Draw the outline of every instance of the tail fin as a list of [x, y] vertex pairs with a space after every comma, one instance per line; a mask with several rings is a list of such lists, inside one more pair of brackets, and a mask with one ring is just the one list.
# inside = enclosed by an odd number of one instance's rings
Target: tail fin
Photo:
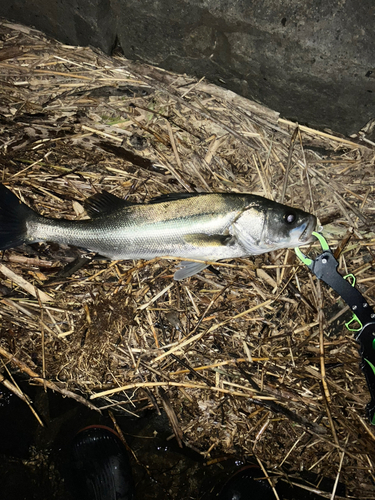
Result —
[[35, 216], [35, 212], [24, 204], [8, 189], [4, 185], [0, 184], [0, 250], [16, 247], [28, 241], [27, 234], [27, 229], [26, 222]]

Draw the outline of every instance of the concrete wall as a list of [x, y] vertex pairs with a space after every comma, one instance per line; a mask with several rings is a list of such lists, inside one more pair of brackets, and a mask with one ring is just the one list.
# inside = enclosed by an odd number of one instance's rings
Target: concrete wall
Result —
[[117, 43], [126, 57], [144, 61], [178, 72], [201, 76], [279, 111], [283, 116], [317, 128], [328, 127], [346, 134], [356, 132], [375, 115], [375, 3], [371, 0], [334, 0], [330, 2], [317, 0], [77, 0], [4, 0], [0, 5], [0, 16], [35, 27], [66, 43], [77, 45], [94, 45], [109, 54]]

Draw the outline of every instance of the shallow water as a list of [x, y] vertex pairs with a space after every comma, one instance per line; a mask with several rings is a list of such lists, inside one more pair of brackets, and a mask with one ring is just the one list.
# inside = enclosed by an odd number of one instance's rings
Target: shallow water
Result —
[[[39, 424], [25, 403], [5, 389], [0, 389], [0, 474], [2, 497], [14, 500], [75, 500], [74, 491], [70, 479], [69, 460], [70, 446], [73, 438], [78, 431], [87, 425], [98, 424], [106, 425], [113, 428], [113, 423], [108, 415], [101, 416], [97, 413], [69, 399], [23, 382], [19, 382], [24, 392], [29, 395], [45, 426]], [[218, 489], [221, 484], [246, 462], [242, 457], [218, 457], [219, 461], [211, 465], [197, 452], [188, 448], [180, 449], [171, 434], [168, 420], [165, 414], [157, 415], [155, 411], [147, 411], [139, 418], [116, 415], [116, 418], [128, 444], [137, 458], [131, 457], [132, 467], [138, 499], [151, 500], [159, 499], [168, 500], [208, 500], [212, 498], [211, 490]], [[285, 483], [278, 482], [277, 489], [281, 498], [285, 500], [314, 500], [320, 497], [296, 488], [291, 488]], [[327, 482], [325, 488], [329, 491], [332, 486]], [[339, 487], [338, 494], [344, 495], [343, 489]]]

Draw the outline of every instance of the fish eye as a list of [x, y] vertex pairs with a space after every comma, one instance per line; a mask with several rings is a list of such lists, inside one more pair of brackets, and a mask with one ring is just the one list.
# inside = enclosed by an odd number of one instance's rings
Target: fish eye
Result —
[[286, 223], [291, 224], [296, 221], [296, 217], [295, 213], [291, 212], [287, 212], [284, 216], [284, 219]]

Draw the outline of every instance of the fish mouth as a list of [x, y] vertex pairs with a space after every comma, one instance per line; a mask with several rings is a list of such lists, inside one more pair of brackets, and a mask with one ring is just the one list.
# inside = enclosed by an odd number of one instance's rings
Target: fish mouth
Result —
[[308, 243], [314, 241], [315, 237], [312, 234], [312, 233], [316, 227], [317, 223], [317, 218], [313, 215], [310, 219], [301, 235], [300, 234], [299, 241], [302, 243]]

